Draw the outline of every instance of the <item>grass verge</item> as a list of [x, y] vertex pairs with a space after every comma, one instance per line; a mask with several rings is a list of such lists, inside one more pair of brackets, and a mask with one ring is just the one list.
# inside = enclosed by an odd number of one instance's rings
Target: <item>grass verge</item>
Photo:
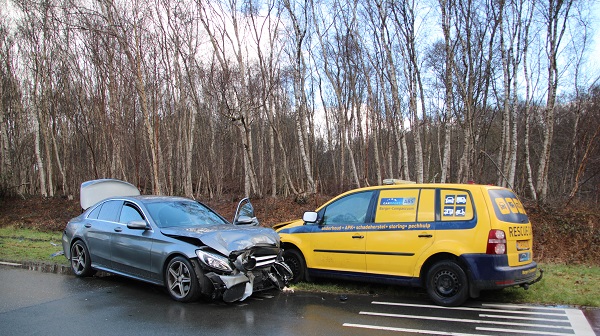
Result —
[[[598, 284], [600, 277], [600, 267], [587, 265], [538, 264], [544, 271], [543, 279], [526, 290], [520, 287], [514, 287], [496, 291], [483, 291], [479, 300], [488, 302], [541, 304], [550, 305], [563, 305], [593, 307], [600, 307], [600, 288]], [[294, 284], [291, 289], [299, 290], [332, 293], [339, 294], [361, 294], [415, 298], [428, 298], [424, 289], [343, 281], [317, 280], [315, 282]]]
[[[524, 303], [600, 307], [600, 288], [598, 284], [600, 277], [600, 267], [587, 265], [543, 264], [538, 265], [545, 271], [543, 279], [526, 290], [517, 287], [496, 291], [483, 292], [480, 300], [507, 303]], [[61, 265], [68, 265], [67, 259], [62, 255], [54, 255], [62, 250], [61, 240], [62, 232], [44, 232], [36, 230], [11, 227], [0, 228], [0, 260], [12, 262], [36, 262]], [[342, 294], [355, 294], [382, 295], [413, 298], [428, 297], [423, 289], [334, 280], [317, 280], [310, 283], [301, 283], [291, 286], [293, 290]]]
[[62, 232], [46, 232], [30, 229], [22, 229], [11, 227], [0, 228], [0, 260], [12, 262], [36, 262], [53, 263], [61, 265], [68, 265], [67, 259], [62, 255], [54, 255], [62, 251]]

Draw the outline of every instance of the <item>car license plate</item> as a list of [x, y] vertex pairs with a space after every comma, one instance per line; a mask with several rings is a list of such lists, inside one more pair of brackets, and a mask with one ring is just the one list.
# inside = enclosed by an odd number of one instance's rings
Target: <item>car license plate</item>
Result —
[[521, 251], [524, 250], [528, 250], [529, 248], [529, 241], [527, 240], [519, 240], [521, 241], [517, 241], [517, 250]]
[[520, 253], [519, 256], [519, 262], [529, 261], [530, 257], [530, 253], [528, 252], [524, 252], [526, 253]]

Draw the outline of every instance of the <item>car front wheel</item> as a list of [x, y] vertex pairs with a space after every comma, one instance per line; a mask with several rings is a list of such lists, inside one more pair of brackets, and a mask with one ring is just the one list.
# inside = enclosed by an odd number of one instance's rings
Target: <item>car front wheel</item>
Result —
[[430, 268], [427, 274], [427, 283], [426, 287], [429, 296], [436, 304], [444, 306], [458, 306], [465, 302], [469, 296], [468, 280], [465, 271], [456, 262], [449, 260], [445, 260], [436, 263]]
[[78, 240], [72, 244], [70, 252], [71, 258], [71, 267], [74, 274], [79, 277], [85, 277], [93, 275], [95, 272], [91, 266], [91, 261], [89, 252], [86, 246], [82, 241]]
[[200, 286], [194, 270], [189, 260], [180, 256], [178, 256], [170, 260], [166, 268], [165, 275], [167, 290], [170, 295], [174, 300], [182, 302], [189, 302], [197, 300], [201, 293]]

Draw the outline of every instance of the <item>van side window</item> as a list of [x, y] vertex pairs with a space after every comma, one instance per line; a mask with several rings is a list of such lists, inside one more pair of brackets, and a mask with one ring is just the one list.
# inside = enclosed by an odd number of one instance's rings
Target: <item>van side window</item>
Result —
[[334, 224], [356, 224], [365, 223], [368, 213], [370, 203], [373, 195], [373, 191], [366, 192], [362, 192], [349, 195], [338, 200], [332, 203], [325, 208], [322, 225]]
[[470, 194], [466, 191], [462, 190], [442, 189], [440, 191], [441, 221], [464, 221], [473, 219], [474, 217], [472, 201]]
[[435, 221], [435, 189], [421, 189], [419, 200], [418, 210], [417, 215], [417, 222], [431, 222]]
[[417, 202], [420, 189], [394, 189], [392, 190], [381, 190], [377, 204], [376, 210], [377, 209], [375, 221], [377, 223], [410, 222], [415, 222], [417, 217]]

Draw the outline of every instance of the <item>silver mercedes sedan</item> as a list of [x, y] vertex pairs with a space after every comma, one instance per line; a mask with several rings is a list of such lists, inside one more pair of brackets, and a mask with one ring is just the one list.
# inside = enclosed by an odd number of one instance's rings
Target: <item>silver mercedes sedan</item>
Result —
[[195, 301], [199, 298], [222, 299], [226, 302], [241, 301], [258, 291], [274, 288], [283, 289], [292, 277], [290, 269], [282, 260], [279, 237], [273, 229], [259, 227], [251, 204], [247, 199], [241, 200], [232, 224], [202, 203], [182, 197], [142, 196], [134, 185], [118, 180], [104, 179], [82, 183], [80, 201], [84, 212], [68, 222], [63, 234], [62, 244], [65, 256], [69, 259], [73, 273], [80, 277], [90, 276], [99, 270], [132, 278], [163, 286], [174, 300], [185, 302]]

